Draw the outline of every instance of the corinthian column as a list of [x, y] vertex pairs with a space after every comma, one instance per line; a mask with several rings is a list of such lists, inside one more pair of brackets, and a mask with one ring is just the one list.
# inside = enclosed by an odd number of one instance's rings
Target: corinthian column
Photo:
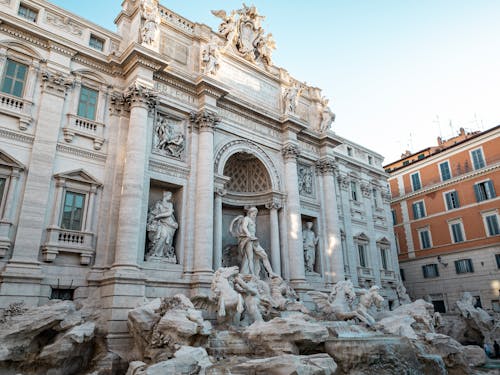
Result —
[[130, 118], [126, 144], [125, 159], [123, 170], [122, 190], [118, 220], [115, 260], [113, 267], [130, 268], [137, 268], [138, 254], [142, 254], [144, 243], [140, 242], [141, 235], [145, 228], [141, 224], [141, 217], [145, 179], [145, 170], [147, 153], [148, 111], [156, 105], [156, 96], [153, 91], [142, 86], [134, 84], [123, 94], [130, 106]]
[[199, 276], [212, 274], [212, 265], [213, 252], [210, 247], [213, 246], [214, 218], [214, 181], [213, 160], [214, 152], [213, 148], [214, 132], [216, 125], [221, 121], [215, 112], [204, 109], [199, 112], [191, 112], [190, 119], [194, 126], [199, 131], [198, 144], [197, 167], [196, 196], [196, 206], [194, 234], [194, 258], [193, 271], [195, 275]]
[[282, 154], [284, 158], [285, 168], [285, 179], [287, 196], [286, 201], [287, 222], [288, 226], [287, 237], [288, 241], [290, 281], [296, 283], [301, 283], [305, 282], [305, 276], [303, 250], [303, 244], [301, 222], [300, 202], [298, 185], [297, 164], [296, 160], [300, 153], [297, 145], [290, 142], [283, 146], [282, 150]]
[[326, 233], [324, 234], [326, 238], [326, 251], [325, 258], [327, 266], [327, 282], [336, 282], [344, 280], [344, 268], [342, 254], [338, 211], [337, 207], [338, 205], [334, 179], [335, 162], [332, 159], [324, 158], [317, 161], [316, 168], [321, 176], [323, 189], [322, 194], [323, 209], [325, 216], [325, 222]]

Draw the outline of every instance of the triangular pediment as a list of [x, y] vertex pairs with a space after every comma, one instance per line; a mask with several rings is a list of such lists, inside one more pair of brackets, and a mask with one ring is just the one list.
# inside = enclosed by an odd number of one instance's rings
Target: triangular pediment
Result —
[[75, 170], [66, 172], [59, 173], [54, 176], [56, 179], [63, 179], [81, 182], [82, 183], [99, 186], [103, 184], [99, 181], [89, 173], [82, 169], [77, 169], [79, 170]]
[[364, 241], [368, 242], [369, 241], [369, 237], [364, 233], [362, 232], [355, 236], [356, 239], [360, 241]]
[[1, 165], [22, 170], [24, 169], [24, 165], [16, 159], [8, 154], [2, 150], [0, 150], [0, 165]]
[[385, 237], [380, 238], [377, 242], [377, 244], [382, 245], [390, 246], [390, 241]]

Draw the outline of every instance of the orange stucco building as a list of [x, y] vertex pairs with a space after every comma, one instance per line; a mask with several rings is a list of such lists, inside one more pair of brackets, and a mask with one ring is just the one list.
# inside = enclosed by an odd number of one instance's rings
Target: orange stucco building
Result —
[[499, 297], [500, 283], [500, 196], [500, 154], [500, 125], [482, 132], [466, 132], [462, 127], [458, 136], [445, 140], [438, 138], [438, 144], [416, 153], [404, 153], [402, 158], [383, 167], [390, 175], [389, 182], [392, 196], [391, 207], [402, 278], [412, 298], [430, 298], [437, 311], [445, 312], [454, 308], [455, 302], [466, 291], [471, 292], [483, 308], [500, 311]]

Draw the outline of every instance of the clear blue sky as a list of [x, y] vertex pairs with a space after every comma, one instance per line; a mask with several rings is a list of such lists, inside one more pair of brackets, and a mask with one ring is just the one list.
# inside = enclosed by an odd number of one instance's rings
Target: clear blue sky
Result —
[[[414, 152], [435, 144], [438, 135], [448, 138], [462, 127], [473, 130], [487, 129], [500, 123], [500, 0], [301, 0], [247, 0], [247, 5], [254, 4], [265, 18], [263, 25], [266, 31], [272, 33], [277, 44], [273, 57], [274, 63], [288, 70], [295, 78], [322, 89], [337, 117], [332, 129], [338, 134], [382, 154], [386, 163], [395, 161], [406, 148]], [[227, 11], [240, 8], [243, 2], [231, 0], [160, 0], [161, 4], [194, 22], [204, 23], [216, 30], [220, 21], [210, 13], [211, 9], [223, 9]], [[56, 0], [52, 2], [115, 32], [113, 21], [120, 10], [121, 0]]]

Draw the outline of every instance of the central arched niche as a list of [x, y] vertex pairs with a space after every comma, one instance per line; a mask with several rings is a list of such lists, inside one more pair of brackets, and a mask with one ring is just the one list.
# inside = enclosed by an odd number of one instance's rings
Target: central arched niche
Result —
[[249, 153], [241, 152], [237, 152], [229, 158], [224, 167], [224, 176], [230, 177], [230, 180], [226, 186], [227, 192], [244, 193], [260, 193], [270, 191], [272, 187], [270, 177], [263, 163], [255, 156]]
[[[223, 265], [226, 266], [239, 263], [235, 259], [238, 255], [236, 251], [238, 240], [229, 233], [229, 228], [231, 221], [239, 215], [243, 215], [246, 213], [245, 208], [252, 206], [256, 206], [259, 210], [257, 218], [257, 236], [262, 247], [270, 254], [270, 220], [269, 211], [265, 206], [265, 202], [271, 199], [272, 191], [272, 186], [271, 179], [266, 167], [259, 158], [250, 153], [242, 151], [235, 153], [229, 157], [224, 166], [223, 173], [225, 177], [230, 177], [226, 185], [227, 194], [223, 202], [223, 218], [222, 223], [223, 227], [222, 234]], [[232, 259], [228, 265], [227, 261], [228, 251], [232, 252]]]

